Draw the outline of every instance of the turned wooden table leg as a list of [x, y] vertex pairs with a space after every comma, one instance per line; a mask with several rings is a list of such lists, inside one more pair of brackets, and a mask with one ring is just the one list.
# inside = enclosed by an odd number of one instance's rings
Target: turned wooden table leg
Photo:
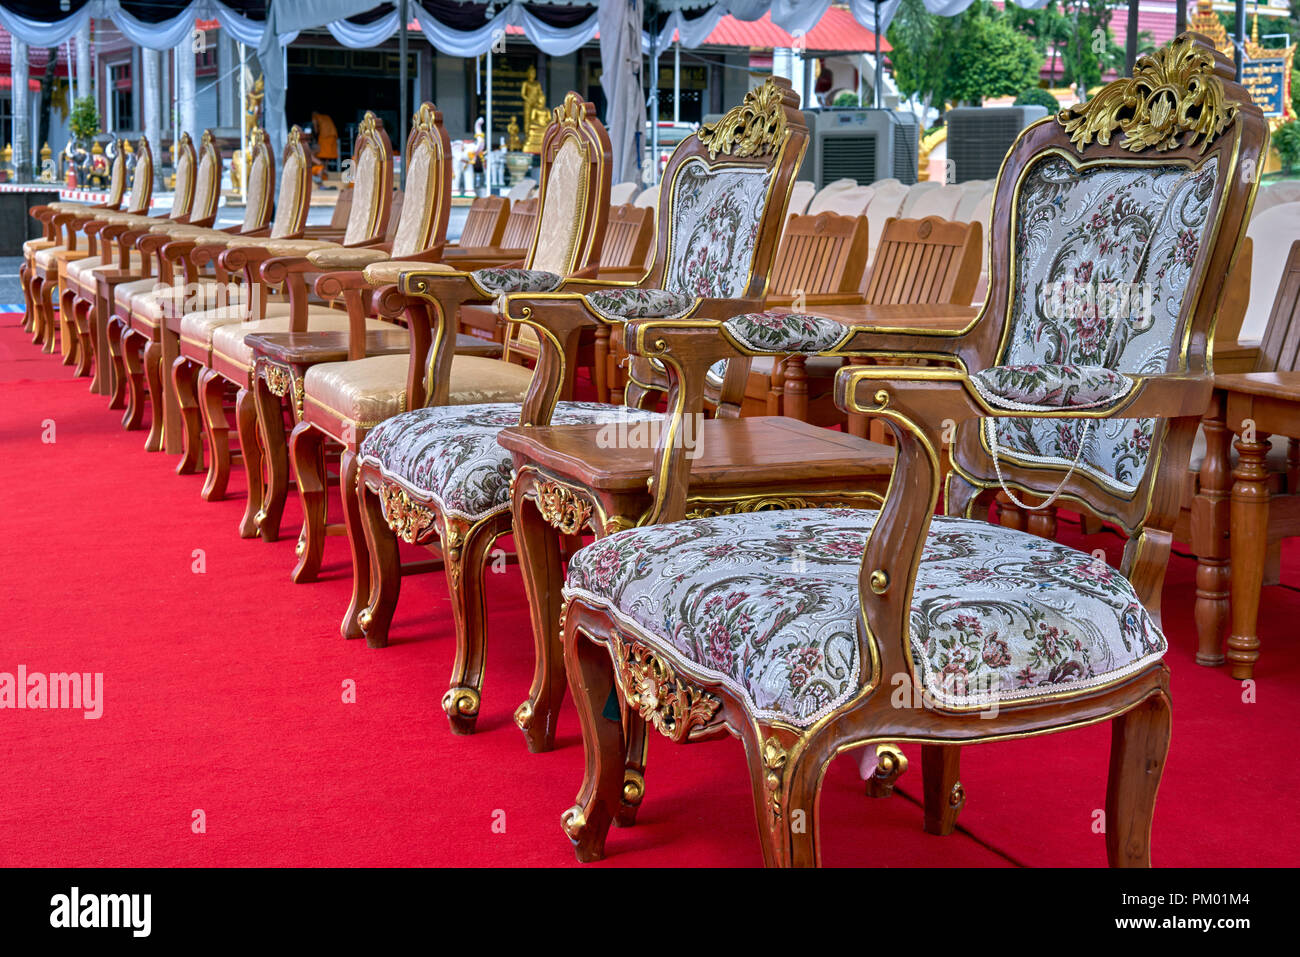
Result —
[[1258, 611], [1267, 544], [1268, 500], [1266, 457], [1268, 450], [1267, 434], [1257, 432], [1249, 442], [1244, 435], [1234, 443], [1239, 456], [1231, 494], [1231, 633], [1227, 641], [1227, 658], [1230, 663], [1232, 677], [1242, 679], [1253, 677], [1254, 662], [1259, 658]]
[[785, 361], [783, 378], [782, 415], [807, 422], [809, 413], [808, 382], [805, 357], [801, 355], [789, 355]]
[[566, 681], [561, 640], [560, 617], [562, 606], [561, 589], [564, 580], [560, 535], [541, 514], [535, 502], [523, 496], [522, 482], [515, 491], [513, 532], [530, 612], [535, 645], [535, 670], [528, 698], [515, 711], [515, 722], [524, 734], [529, 751], [535, 753], [553, 749], [557, 719], [564, 693]]
[[1197, 664], [1216, 666], [1223, 664], [1222, 635], [1228, 617], [1230, 578], [1229, 551], [1231, 472], [1229, 457], [1230, 434], [1224, 422], [1224, 394], [1216, 391], [1202, 423], [1206, 444], [1205, 455], [1200, 468], [1198, 491], [1191, 508], [1191, 545], [1197, 557], [1195, 618], [1198, 634]]
[[274, 542], [279, 538], [281, 520], [287, 498], [289, 479], [289, 453], [284, 424], [284, 412], [281, 398], [271, 391], [267, 378], [259, 373], [254, 380], [254, 395], [259, 434], [265, 442], [266, 483], [256, 520], [258, 530], [263, 541]]

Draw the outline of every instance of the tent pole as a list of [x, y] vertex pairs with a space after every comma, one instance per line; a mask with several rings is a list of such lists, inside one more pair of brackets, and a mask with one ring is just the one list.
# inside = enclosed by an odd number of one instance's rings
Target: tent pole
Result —
[[674, 103], [673, 120], [674, 124], [680, 123], [681, 72], [680, 74], [681, 65], [680, 56], [681, 49], [680, 34], [676, 34], [674, 53]]
[[1180, 35], [1187, 31], [1187, 5], [1190, 0], [1177, 0], [1176, 4], [1175, 23], [1175, 35]]
[[650, 15], [649, 48], [650, 70], [650, 92], [649, 96], [651, 133], [650, 138], [650, 155], [652, 179], [650, 185], [658, 184], [659, 180], [659, 89], [658, 85], [659, 75], [658, 63], [659, 57], [657, 25], [657, 19], [654, 15], [657, 6], [653, 3], [648, 5]]
[[400, 136], [398, 147], [402, 155], [402, 162], [400, 182], [404, 189], [406, 179], [406, 165], [408, 158], [405, 154], [408, 132], [409, 113], [408, 90], [408, 44], [407, 25], [409, 14], [408, 0], [399, 0], [398, 8], [399, 20], [398, 40], [400, 65], [399, 70], [399, 112]]
[[875, 0], [874, 4], [875, 12], [874, 22], [875, 46], [875, 103], [877, 110], [882, 107], [883, 64], [881, 59], [880, 44], [880, 12], [881, 0]]
[[238, 106], [237, 115], [240, 126], [241, 168], [240, 187], [241, 199], [246, 205], [247, 199], [247, 172], [251, 166], [249, 159], [247, 136], [248, 132], [245, 112], [247, 108], [247, 67], [246, 56], [247, 48], [245, 44], [239, 43], [240, 67], [240, 100]]
[[1240, 82], [1242, 75], [1244, 56], [1244, 47], [1246, 32], [1246, 11], [1245, 0], [1236, 0], [1235, 9], [1236, 22], [1234, 42], [1235, 52], [1235, 79]]
[[1133, 71], [1137, 56], [1138, 38], [1138, 0], [1128, 0], [1128, 7], [1126, 29], [1126, 63], [1125, 76], [1131, 76]]
[[486, 57], [486, 92], [484, 162], [485, 182], [488, 196], [492, 195], [491, 164], [491, 158], [493, 150], [492, 133], [493, 77], [493, 56], [492, 51], [489, 47]]

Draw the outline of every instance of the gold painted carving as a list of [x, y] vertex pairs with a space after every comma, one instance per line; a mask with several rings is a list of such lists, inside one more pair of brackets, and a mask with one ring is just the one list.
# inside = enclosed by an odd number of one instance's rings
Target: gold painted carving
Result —
[[579, 533], [586, 525], [592, 514], [592, 505], [568, 487], [551, 482], [539, 482], [536, 486], [536, 501], [542, 517], [561, 534], [572, 535]]
[[576, 129], [585, 117], [585, 110], [581, 99], [575, 92], [571, 91], [566, 94], [563, 104], [553, 110], [554, 122], [566, 127]]
[[530, 728], [534, 714], [534, 708], [531, 700], [527, 700], [519, 705], [515, 711], [513, 717], [515, 723], [520, 730], [526, 731]]
[[625, 644], [616, 632], [612, 638], [615, 661], [627, 703], [664, 735], [678, 743], [685, 741], [693, 728], [707, 724], [721, 707], [721, 700], [679, 678], [670, 666], [646, 646], [638, 642]]
[[1124, 135], [1123, 148], [1137, 153], [1153, 146], [1158, 152], [1200, 142], [1202, 154], [1235, 116], [1239, 104], [1228, 101], [1222, 79], [1215, 74], [1215, 55], [1185, 34], [1153, 53], [1139, 57], [1132, 78], [1122, 78], [1108, 85], [1092, 99], [1057, 113], [1057, 119], [1077, 147], [1083, 148], [1095, 138], [1100, 145], [1108, 145], [1113, 131], [1120, 130]]
[[398, 537], [407, 543], [414, 544], [433, 526], [435, 516], [433, 511], [413, 501], [402, 488], [394, 485], [384, 484], [379, 488], [382, 510], [387, 524]]
[[783, 103], [783, 89], [770, 77], [760, 87], [748, 93], [742, 103], [728, 112], [715, 124], [704, 124], [698, 129], [697, 138], [708, 149], [710, 159], [715, 159], [719, 153], [739, 158], [764, 155], [777, 149], [786, 138], [787, 126]]
[[774, 821], [779, 822], [783, 815], [781, 796], [785, 765], [788, 760], [788, 752], [782, 745], [778, 738], [771, 736], [763, 743], [762, 750], [763, 763], [766, 770], [764, 781], [768, 794], [768, 805]]
[[459, 686], [448, 690], [443, 697], [441, 704], [444, 711], [449, 717], [463, 716], [468, 717], [477, 715], [480, 704], [480, 695], [474, 688]]
[[274, 364], [266, 363], [263, 367], [265, 380], [269, 391], [277, 397], [284, 398], [292, 391], [292, 400], [294, 405], [295, 421], [301, 421], [303, 413], [304, 389], [302, 381], [292, 375], [290, 371]]

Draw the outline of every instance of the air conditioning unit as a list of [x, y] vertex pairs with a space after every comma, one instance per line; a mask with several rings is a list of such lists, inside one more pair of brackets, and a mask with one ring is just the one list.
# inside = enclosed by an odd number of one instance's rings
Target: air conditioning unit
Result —
[[962, 107], [949, 110], [945, 115], [947, 128], [946, 155], [955, 182], [996, 179], [1003, 160], [1023, 128], [1048, 115], [1044, 106], [1028, 105], [1008, 107]]
[[915, 114], [882, 109], [850, 109], [805, 111], [810, 133], [810, 143], [798, 178], [815, 182], [818, 189], [837, 179], [852, 179], [862, 185], [869, 185], [877, 180], [894, 178], [907, 185], [917, 183], [918, 150], [920, 129]]

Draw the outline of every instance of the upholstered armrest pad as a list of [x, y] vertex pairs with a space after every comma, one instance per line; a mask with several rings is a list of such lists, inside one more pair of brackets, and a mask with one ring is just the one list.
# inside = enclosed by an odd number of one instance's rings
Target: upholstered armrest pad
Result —
[[359, 270], [371, 264], [387, 260], [391, 255], [383, 249], [335, 247], [331, 246], [306, 253], [306, 258], [315, 265], [325, 268]]
[[473, 271], [470, 275], [475, 284], [484, 291], [491, 295], [548, 292], [557, 288], [564, 278], [558, 274], [543, 270], [532, 270], [519, 268], [491, 267]]
[[735, 316], [725, 321], [723, 327], [733, 341], [743, 350], [754, 353], [787, 354], [791, 353], [814, 354], [831, 350], [846, 340], [851, 333], [849, 327], [834, 319], [807, 314], [784, 311], [766, 311]]
[[442, 263], [419, 261], [385, 260], [366, 265], [362, 272], [367, 282], [377, 287], [399, 283], [401, 274], [413, 272], [448, 274], [457, 273], [455, 269]]
[[590, 309], [609, 321], [620, 321], [642, 318], [673, 318], [687, 314], [696, 303], [696, 299], [688, 295], [667, 290], [645, 287], [633, 286], [624, 288], [599, 290], [586, 294], [585, 299]]
[[335, 244], [321, 241], [304, 239], [298, 240], [270, 240], [264, 239], [254, 244], [262, 246], [270, 252], [273, 257], [304, 257], [315, 251], [340, 249], [344, 248]]
[[1134, 380], [1125, 374], [1103, 367], [1062, 364], [1032, 364], [990, 367], [971, 374], [970, 383], [987, 404], [1000, 409], [1016, 409], [1037, 410], [1071, 408], [1093, 408], [1112, 404], [1133, 389]]
[[1167, 374], [1151, 376], [1124, 376], [1132, 385], [1108, 402], [1084, 408], [1076, 405], [993, 405], [986, 400], [970, 377], [960, 369], [900, 366], [846, 366], [836, 375], [835, 401], [843, 411], [866, 414], [879, 411], [881, 407], [876, 399], [878, 392], [904, 391], [934, 399], [926, 405], [927, 421], [949, 418], [955, 422], [984, 417], [1071, 418], [1172, 418], [1203, 415], [1213, 389], [1213, 376], [1208, 374]]

